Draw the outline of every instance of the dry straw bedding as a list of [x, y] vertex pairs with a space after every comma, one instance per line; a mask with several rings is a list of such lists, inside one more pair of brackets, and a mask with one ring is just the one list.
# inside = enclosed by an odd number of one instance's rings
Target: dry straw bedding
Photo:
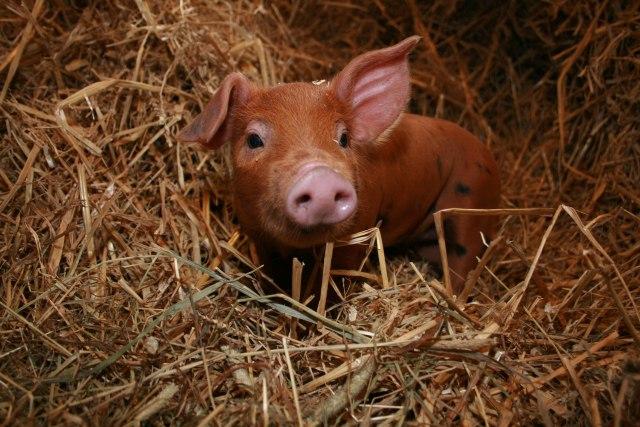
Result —
[[[81, 1], [9, 0], [0, 9], [0, 424], [230, 424], [359, 423], [501, 425], [515, 424], [628, 425], [640, 418], [639, 312], [640, 290], [640, 144], [640, 7], [638, 2], [468, 2], [452, 1], [410, 2], [137, 0]], [[175, 132], [196, 113], [225, 75], [235, 69], [262, 83], [326, 78], [356, 53], [393, 43], [414, 33], [423, 39], [412, 59], [414, 89], [410, 110], [457, 121], [483, 138], [499, 159], [504, 186], [502, 230], [472, 278], [471, 298], [454, 300], [418, 257], [408, 253], [385, 257], [374, 231], [355, 237], [362, 244], [372, 243], [372, 253], [362, 272], [346, 280], [325, 276], [325, 284], [338, 290], [344, 300], [319, 312], [317, 297], [306, 307], [265, 287], [254, 264], [250, 243], [235, 223], [228, 190], [229, 162], [225, 154], [204, 152], [175, 144]]]

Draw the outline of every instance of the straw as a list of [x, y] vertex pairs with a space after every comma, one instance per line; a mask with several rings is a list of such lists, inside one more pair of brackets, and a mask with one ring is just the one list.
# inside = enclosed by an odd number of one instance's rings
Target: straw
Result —
[[[253, 1], [153, 0], [83, 2], [11, 0], [1, 7], [0, 58], [0, 425], [60, 424], [257, 425], [323, 424], [454, 425], [633, 425], [640, 416], [637, 403], [640, 337], [640, 167], [638, 2], [493, 2], [409, 1], [405, 7], [386, 1], [257, 2]], [[174, 136], [201, 111], [227, 74], [238, 70], [258, 84], [328, 80], [355, 55], [394, 43], [414, 34], [422, 39], [410, 57], [412, 90], [408, 111], [453, 121], [479, 137], [496, 156], [503, 189], [499, 210], [447, 207], [422, 224], [436, 227], [446, 265], [445, 223], [452, 217], [496, 216], [500, 223], [457, 298], [451, 292], [448, 268], [443, 277], [415, 251], [389, 247], [384, 223], [314, 248], [320, 262], [281, 266], [291, 269], [292, 295], [267, 275], [266, 261], [234, 217], [231, 153], [178, 144]], [[356, 245], [368, 254], [349, 270], [336, 261], [344, 245]], [[375, 186], [378, 176], [362, 167], [359, 178]], [[303, 278], [315, 271], [320, 285], [312, 288]], [[458, 168], [485, 173], [473, 162]]]

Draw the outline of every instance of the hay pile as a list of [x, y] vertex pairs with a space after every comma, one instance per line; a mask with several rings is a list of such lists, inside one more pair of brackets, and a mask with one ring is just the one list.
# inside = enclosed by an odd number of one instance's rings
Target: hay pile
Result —
[[[153, 424], [278, 424], [302, 422], [451, 424], [633, 424], [640, 416], [639, 303], [640, 299], [640, 122], [640, 11], [638, 2], [505, 2], [498, 7], [481, 2], [305, 2], [113, 0], [103, 2], [11, 0], [1, 9], [0, 52], [0, 424], [113, 424], [149, 422]], [[385, 260], [391, 287], [382, 289], [377, 257], [371, 257], [361, 278], [335, 284], [347, 300], [319, 315], [315, 298], [308, 309], [280, 296], [265, 297], [251, 258], [250, 243], [234, 222], [227, 189], [228, 157], [177, 145], [173, 135], [200, 108], [227, 73], [238, 69], [261, 83], [327, 78], [356, 53], [393, 43], [413, 33], [423, 38], [411, 61], [415, 88], [410, 110], [458, 121], [484, 139], [497, 155], [503, 174], [505, 208], [547, 208], [505, 212], [500, 237], [483, 259], [469, 303], [451, 300], [419, 259], [406, 255]]]

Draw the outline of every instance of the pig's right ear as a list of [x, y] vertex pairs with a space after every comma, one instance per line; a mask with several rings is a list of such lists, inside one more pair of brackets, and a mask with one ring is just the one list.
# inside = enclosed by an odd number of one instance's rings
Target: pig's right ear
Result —
[[252, 88], [251, 83], [240, 73], [235, 72], [225, 78], [213, 97], [207, 104], [199, 115], [188, 125], [178, 133], [177, 138], [180, 143], [198, 143], [208, 148], [215, 149], [223, 145], [231, 136], [232, 125], [229, 120], [235, 109], [246, 102], [250, 96]]

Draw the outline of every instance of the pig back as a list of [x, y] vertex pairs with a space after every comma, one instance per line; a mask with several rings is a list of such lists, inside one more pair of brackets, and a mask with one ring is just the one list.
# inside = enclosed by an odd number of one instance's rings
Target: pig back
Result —
[[[382, 221], [381, 231], [386, 245], [393, 245], [410, 236], [435, 210], [453, 206], [439, 206], [438, 202], [451, 185], [450, 181], [463, 174], [468, 174], [471, 167], [480, 164], [497, 176], [495, 163], [489, 150], [473, 135], [456, 124], [448, 121], [410, 114], [404, 114], [386, 138], [373, 144], [364, 153], [359, 172], [361, 189], [360, 194], [361, 202], [358, 227], [364, 228], [374, 225], [378, 220]], [[493, 199], [497, 191], [488, 191], [486, 198]], [[495, 182], [486, 182], [479, 186], [500, 186]], [[496, 205], [498, 200], [488, 200], [487, 205]]]

